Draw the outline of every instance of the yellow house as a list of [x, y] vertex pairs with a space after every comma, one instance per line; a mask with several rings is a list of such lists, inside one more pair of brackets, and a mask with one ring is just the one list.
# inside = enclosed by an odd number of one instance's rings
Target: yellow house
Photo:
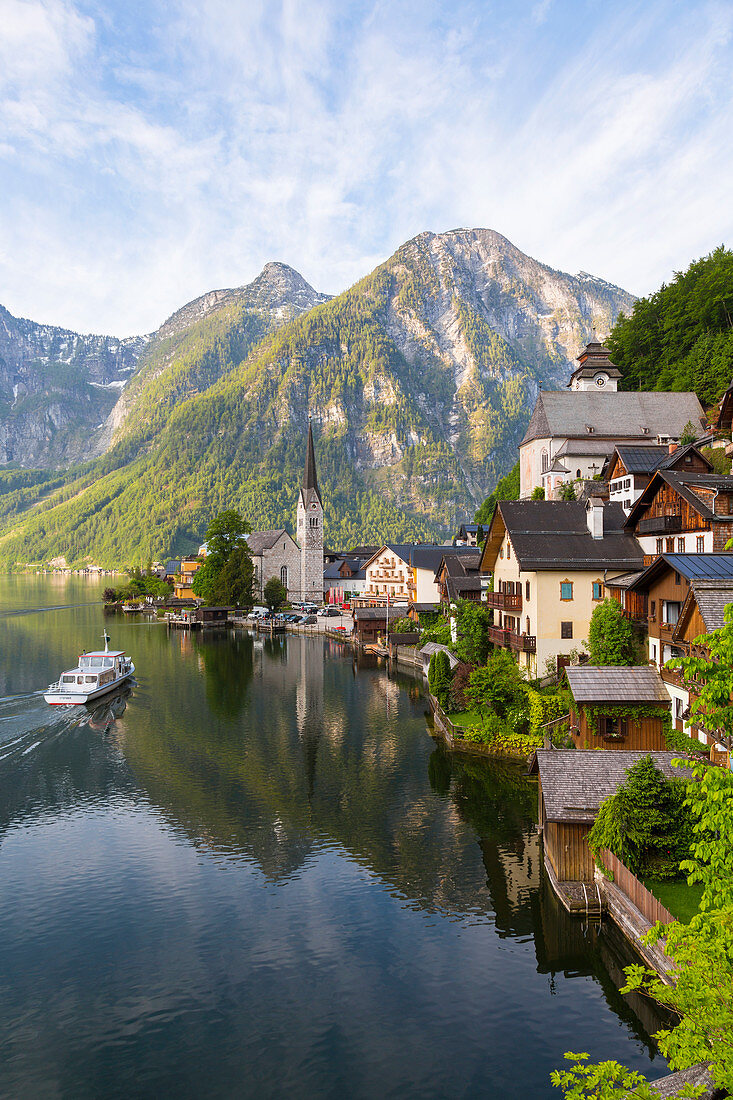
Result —
[[592, 498], [586, 502], [542, 501], [500, 501], [495, 508], [481, 559], [481, 574], [493, 574], [493, 591], [486, 594], [488, 606], [494, 609], [494, 627], [489, 631], [492, 643], [517, 653], [519, 663], [533, 676], [545, 674], [550, 658], [554, 664], [586, 640], [592, 611], [605, 597], [605, 580], [643, 568], [643, 552], [637, 540], [624, 532], [625, 513], [619, 504]]
[[180, 581], [176, 581], [174, 588], [174, 597], [181, 599], [197, 599], [192, 589], [193, 576], [203, 563], [199, 558], [181, 559]]

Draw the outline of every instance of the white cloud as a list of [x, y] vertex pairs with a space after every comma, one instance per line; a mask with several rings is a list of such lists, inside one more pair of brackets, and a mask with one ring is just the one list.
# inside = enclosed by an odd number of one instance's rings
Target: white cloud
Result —
[[185, 301], [210, 288], [248, 281], [269, 258], [289, 261], [320, 289], [338, 291], [365, 273], [402, 241], [424, 229], [485, 225], [498, 230], [538, 258], [568, 270], [583, 268], [643, 292], [730, 234], [732, 95], [729, 85], [732, 18], [728, 5], [619, 5], [531, 3], [487, 6], [467, 0], [455, 8], [437, 2], [389, 4], [251, 0], [243, 6], [210, 0], [155, 7], [148, 27], [132, 24], [132, 9], [104, 7], [92, 17], [62, 0], [0, 0], [0, 113], [0, 181], [5, 203], [0, 229], [0, 301], [14, 311], [88, 330], [124, 333], [151, 329]]

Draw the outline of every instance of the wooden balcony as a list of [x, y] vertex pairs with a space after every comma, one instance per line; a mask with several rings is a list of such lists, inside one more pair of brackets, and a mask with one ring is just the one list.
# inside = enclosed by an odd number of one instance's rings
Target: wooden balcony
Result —
[[681, 670], [663, 667], [660, 671], [661, 678], [665, 683], [682, 688], [685, 686], [682, 676]]
[[505, 592], [488, 592], [486, 598], [487, 606], [499, 610], [517, 612], [521, 612], [522, 606], [522, 593], [512, 594]]
[[536, 652], [536, 637], [525, 634], [518, 634], [513, 632], [507, 631], [509, 647], [514, 651], [529, 652]]
[[487, 635], [490, 642], [501, 647], [508, 647], [508, 637], [510, 632], [506, 630], [493, 627], [489, 627], [487, 631]]
[[664, 641], [671, 641], [677, 624], [663, 622], [658, 625], [659, 638]]
[[667, 515], [669, 516], [650, 517], [639, 521], [637, 527], [636, 535], [670, 535], [678, 533], [682, 531], [682, 519], [681, 515]]

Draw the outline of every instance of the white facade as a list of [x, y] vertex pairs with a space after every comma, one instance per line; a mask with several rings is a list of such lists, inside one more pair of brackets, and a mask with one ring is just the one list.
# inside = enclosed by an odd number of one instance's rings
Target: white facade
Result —
[[702, 532], [698, 531], [672, 537], [661, 537], [650, 535], [636, 535], [637, 541], [641, 546], [645, 555], [656, 555], [662, 553], [714, 553], [712, 529]]

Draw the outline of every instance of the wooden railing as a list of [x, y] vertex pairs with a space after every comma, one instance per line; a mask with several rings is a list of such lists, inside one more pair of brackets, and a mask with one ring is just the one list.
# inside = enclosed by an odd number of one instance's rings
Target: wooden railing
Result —
[[509, 647], [515, 651], [531, 652], [536, 652], [536, 637], [528, 634], [519, 634], [507, 631]]
[[637, 535], [656, 535], [675, 534], [681, 532], [682, 528], [682, 519], [681, 515], [669, 515], [665, 516], [650, 517], [639, 521], [637, 525]]
[[604, 865], [613, 875], [613, 880], [615, 884], [637, 908], [651, 925], [659, 921], [664, 924], [672, 923], [676, 919], [623, 863], [620, 859], [607, 849], [601, 849], [600, 855]]
[[487, 593], [486, 601], [488, 606], [495, 609], [510, 611], [521, 611], [522, 607], [522, 597], [521, 593], [495, 592]]
[[543, 747], [548, 748], [553, 748], [554, 739], [560, 735], [568, 735], [570, 728], [570, 713], [543, 724], [537, 731], [543, 738]]

